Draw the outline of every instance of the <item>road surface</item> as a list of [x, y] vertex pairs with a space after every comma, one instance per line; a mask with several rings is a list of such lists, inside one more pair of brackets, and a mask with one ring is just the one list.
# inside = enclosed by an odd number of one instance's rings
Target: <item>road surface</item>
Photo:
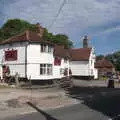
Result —
[[108, 88], [103, 86], [99, 87], [91, 86], [78, 86], [69, 90], [67, 94], [69, 95], [67, 96], [80, 100], [80, 103], [78, 104], [52, 110], [46, 111], [45, 112], [40, 110], [40, 108], [35, 109], [38, 111], [35, 113], [30, 113], [25, 115], [21, 115], [10, 118], [11, 117], [2, 120], [109, 120], [107, 119], [117, 116], [119, 113], [120, 115], [120, 88]]
[[47, 111], [48, 115], [46, 114], [44, 115], [39, 112], [29, 114], [25, 115], [15, 116], [17, 117], [7, 118], [3, 120], [108, 120], [109, 117], [108, 117], [101, 113], [96, 111], [89, 108], [86, 105], [80, 104], [77, 105], [75, 105], [67, 107], [57, 109], [49, 111]]

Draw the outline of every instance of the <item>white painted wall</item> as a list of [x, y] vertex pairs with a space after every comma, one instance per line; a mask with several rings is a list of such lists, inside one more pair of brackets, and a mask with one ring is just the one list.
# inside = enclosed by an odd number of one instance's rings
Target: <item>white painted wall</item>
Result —
[[[25, 43], [12, 43], [14, 44], [10, 44], [0, 45], [0, 62], [1, 66], [4, 65], [5, 65], [9, 66], [10, 70], [10, 74], [13, 75], [15, 75], [17, 71], [19, 73], [21, 74], [18, 74], [22, 77], [26, 76], [25, 75], [25, 64], [24, 66], [25, 60]], [[3, 51], [8, 50], [13, 50], [11, 49], [17, 50], [17, 52], [18, 56], [16, 61], [5, 61], [4, 54], [5, 52]], [[2, 74], [2, 71], [1, 72]]]
[[[69, 64], [70, 64], [68, 59], [68, 60], [65, 62], [64, 58], [61, 59], [61, 65], [60, 66], [54, 66], [53, 73], [54, 73], [54, 77], [55, 79], [60, 79], [61, 78], [64, 77], [64, 70], [65, 68], [69, 68]], [[61, 70], [62, 70], [62, 71]], [[61, 72], [60, 71], [61, 71]]]
[[[31, 79], [36, 80], [42, 80], [55, 79], [59, 79], [63, 77], [65, 75], [61, 74], [60, 73], [60, 69], [64, 69], [69, 67], [69, 61], [65, 62], [63, 58], [62, 58], [60, 66], [54, 66], [54, 63], [53, 48], [51, 53], [41, 52], [41, 46], [40, 44], [36, 44], [30, 43], [32, 44], [28, 44], [27, 49], [27, 76], [28, 78], [31, 77]], [[10, 45], [8, 44], [4, 45], [0, 45], [0, 61], [1, 65], [5, 64], [5, 65], [9, 66], [11, 74], [11, 75], [15, 75], [17, 71], [20, 76], [21, 77], [25, 77], [25, 47], [26, 43], [14, 43]], [[11, 50], [12, 49], [17, 50], [18, 54], [18, 59], [15, 61], [5, 61], [4, 58], [4, 50], [9, 50], [7, 49]], [[40, 64], [52, 64], [53, 68], [52, 75], [40, 75]], [[0, 68], [0, 70], [0, 75], [2, 72]]]
[[[90, 70], [91, 72], [90, 73], [91, 73], [91, 76], [94, 76], [94, 79], [97, 79], [98, 78], [98, 72], [97, 69], [95, 68], [96, 57], [94, 52], [94, 48], [92, 48], [91, 54], [90, 54], [90, 58], [89, 58], [89, 66], [90, 66]], [[93, 72], [92, 72], [93, 71]]]
[[75, 76], [89, 76], [90, 75], [89, 66], [89, 61], [72, 61], [71, 60], [70, 65], [72, 71], [72, 75]]
[[70, 62], [70, 66], [72, 71], [72, 75], [75, 76], [94, 76], [94, 79], [97, 79], [98, 77], [98, 72], [96, 68], [95, 67], [95, 57], [94, 50], [93, 47], [90, 55], [89, 60], [90, 61], [72, 61]]
[[54, 60], [53, 54], [53, 50], [52, 48], [52, 53], [42, 52], [41, 51], [41, 45], [39, 44], [30, 44], [29, 46], [28, 44], [27, 51], [27, 77], [29, 78], [31, 75], [31, 79], [38, 80], [39, 80], [53, 79], [53, 74], [51, 75], [40, 75], [40, 64], [52, 64], [53, 66]]

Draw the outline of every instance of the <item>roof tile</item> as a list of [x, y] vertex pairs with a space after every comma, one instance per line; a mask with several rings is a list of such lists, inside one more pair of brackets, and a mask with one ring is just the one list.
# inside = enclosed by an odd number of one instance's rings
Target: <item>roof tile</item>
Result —
[[96, 68], [104, 68], [105, 67], [114, 68], [114, 65], [109, 61], [104, 58], [102, 59], [97, 61], [95, 65]]
[[89, 59], [91, 52], [92, 48], [80, 48], [76, 49], [72, 49], [70, 50], [71, 58], [72, 61], [80, 61], [89, 60]]

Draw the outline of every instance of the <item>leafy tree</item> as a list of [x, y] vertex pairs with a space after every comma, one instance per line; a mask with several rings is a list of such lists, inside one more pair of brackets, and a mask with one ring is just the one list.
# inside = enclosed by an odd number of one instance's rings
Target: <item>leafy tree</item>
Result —
[[104, 56], [105, 58], [106, 59], [111, 62], [112, 62], [115, 67], [117, 71], [120, 71], [120, 51], [116, 51], [118, 52], [114, 52], [113, 54], [109, 54], [105, 56], [101, 55], [97, 56], [96, 59], [97, 60], [99, 60], [103, 58]]
[[120, 51], [116, 52], [112, 54], [106, 55], [106, 59], [110, 61], [114, 64], [117, 71], [120, 71]]
[[[28, 22], [24, 20], [16, 19], [9, 19], [2, 27], [0, 30], [0, 40], [3, 40], [15, 35], [25, 31], [25, 30], [29, 30], [28, 29], [32, 31], [36, 31], [37, 27], [35, 24], [31, 24]], [[43, 36], [43, 39], [49, 41], [53, 42], [54, 43], [59, 45], [63, 45], [67, 48], [73, 47], [71, 46], [73, 45], [72, 41], [69, 40], [68, 36], [61, 34], [53, 35], [51, 32], [50, 34], [46, 28], [45, 29]]]
[[54, 36], [51, 32], [50, 34], [46, 28], [45, 28], [43, 36], [43, 40], [44, 39], [48, 41], [52, 41], [53, 43]]
[[43, 36], [43, 38], [46, 40], [51, 41], [56, 44], [59, 45], [64, 45], [65, 48], [71, 48], [73, 45], [72, 41], [69, 40], [68, 36], [64, 35], [65, 34], [61, 34], [53, 35], [51, 32], [50, 34], [46, 28]]
[[2, 38], [5, 39], [9, 38], [10, 37], [20, 33], [28, 29], [32, 29], [32, 31], [35, 27], [35, 25], [33, 25], [26, 21], [18, 19], [11, 19], [9, 20], [5, 23], [1, 29], [2, 33]]
[[71, 48], [73, 44], [72, 43], [69, 39], [68, 36], [67, 36], [63, 34], [58, 34], [56, 35], [55, 36], [53, 42], [59, 45], [64, 45], [65, 48]]
[[3, 33], [1, 29], [0, 30], [0, 42], [3, 38]]
[[103, 56], [105, 55], [98, 55], [97, 57], [96, 55], [96, 60], [100, 60], [105, 57]]

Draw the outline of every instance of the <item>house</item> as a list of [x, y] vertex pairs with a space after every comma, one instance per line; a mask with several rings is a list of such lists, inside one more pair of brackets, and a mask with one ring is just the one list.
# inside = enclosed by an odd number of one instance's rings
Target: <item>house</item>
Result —
[[46, 81], [52, 80], [57, 78], [59, 79], [64, 76], [62, 73], [63, 69], [65, 68], [69, 68], [69, 58], [66, 53], [67, 53], [67, 50], [59, 46], [55, 46], [53, 43], [46, 41], [42, 38], [44, 32], [44, 28], [43, 28], [38, 24], [37, 23], [37, 28], [38, 28], [36, 32], [34, 32], [27, 30], [24, 32], [10, 38], [0, 43], [0, 65], [1, 63], [0, 74], [2, 80], [4, 74], [5, 68], [9, 68], [10, 74], [11, 76], [15, 76], [17, 72], [18, 73], [20, 78], [27, 78], [27, 79], [31, 78], [32, 81], [43, 81], [48, 80]]
[[[68, 72], [68, 68], [70, 68], [70, 64], [69, 66], [70, 62], [70, 57], [69, 50], [64, 48], [64, 46], [61, 46], [55, 45], [54, 50], [54, 77], [55, 79], [59, 79], [64, 77], [64, 73], [66, 69]], [[69, 72], [67, 73], [68, 75], [69, 77]]]
[[72, 71], [72, 75], [75, 77], [79, 77], [81, 79], [97, 79], [98, 75], [97, 77], [97, 69], [95, 67], [95, 62], [96, 58], [95, 57], [94, 48], [89, 47], [88, 45], [87, 36], [85, 36], [85, 38], [83, 40], [83, 48], [72, 49], [70, 50], [71, 58], [70, 67]]
[[98, 74], [99, 76], [104, 75], [106, 75], [108, 73], [114, 73], [115, 72], [115, 68], [113, 64], [109, 61], [104, 58], [103, 59], [96, 61], [95, 66], [98, 70]]

